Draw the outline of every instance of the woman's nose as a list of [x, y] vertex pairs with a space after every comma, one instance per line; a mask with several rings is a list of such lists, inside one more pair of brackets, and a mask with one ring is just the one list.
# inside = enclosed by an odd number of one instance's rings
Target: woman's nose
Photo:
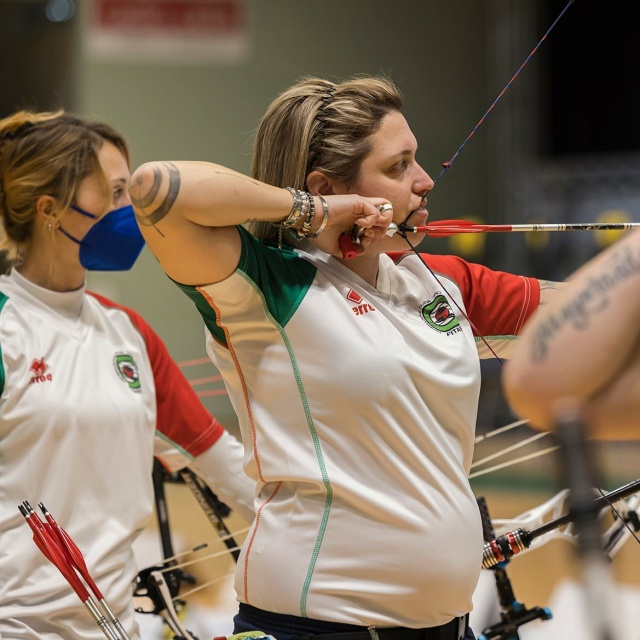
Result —
[[424, 193], [429, 191], [433, 188], [435, 184], [433, 180], [429, 175], [422, 167], [418, 165], [418, 174], [414, 183], [414, 191], [417, 193]]

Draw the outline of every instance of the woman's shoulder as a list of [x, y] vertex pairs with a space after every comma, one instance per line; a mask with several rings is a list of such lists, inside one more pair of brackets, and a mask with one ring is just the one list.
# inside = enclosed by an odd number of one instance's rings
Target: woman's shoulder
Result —
[[246, 229], [240, 227], [242, 246], [241, 256], [238, 268], [241, 272], [259, 285], [283, 283], [309, 283], [318, 269], [312, 262], [305, 258], [303, 253], [294, 247], [284, 245], [280, 247], [264, 242], [250, 234]]

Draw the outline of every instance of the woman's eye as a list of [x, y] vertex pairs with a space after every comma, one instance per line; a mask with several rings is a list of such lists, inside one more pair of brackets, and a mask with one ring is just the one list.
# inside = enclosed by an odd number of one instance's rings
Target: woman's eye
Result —
[[408, 166], [408, 161], [403, 159], [398, 162], [391, 167], [391, 171], [394, 172], [402, 172], [406, 170]]

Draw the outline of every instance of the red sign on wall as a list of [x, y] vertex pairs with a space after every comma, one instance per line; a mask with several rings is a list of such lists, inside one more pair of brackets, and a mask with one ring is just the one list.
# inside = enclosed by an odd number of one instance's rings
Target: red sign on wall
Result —
[[248, 42], [248, 14], [246, 0], [92, 0], [87, 31], [87, 46], [90, 53], [99, 57], [135, 61], [188, 62], [238, 61], [246, 55]]

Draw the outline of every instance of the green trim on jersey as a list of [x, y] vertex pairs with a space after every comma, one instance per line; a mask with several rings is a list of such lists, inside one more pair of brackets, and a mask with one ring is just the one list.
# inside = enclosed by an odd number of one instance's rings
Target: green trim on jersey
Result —
[[316, 457], [326, 492], [326, 496], [321, 523], [317, 535], [300, 598], [300, 615], [308, 618], [307, 605], [309, 590], [326, 530], [333, 499], [333, 490], [329, 477], [319, 437], [310, 410], [306, 392], [302, 381], [294, 350], [285, 331], [281, 325], [277, 325], [290, 358], [292, 368], [303, 406], [307, 424], [314, 446]]
[[[0, 396], [4, 391], [6, 380], [6, 376], [2, 356], [2, 347], [0, 344]], [[0, 292], [0, 314], [4, 306], [9, 299], [9, 297], [3, 293]]]
[[[333, 491], [319, 437], [317, 433], [298, 366], [294, 350], [287, 335], [286, 326], [308, 293], [317, 274], [317, 267], [308, 260], [301, 258], [296, 250], [289, 247], [279, 249], [264, 244], [242, 227], [238, 227], [241, 240], [241, 256], [237, 270], [231, 277], [242, 278], [251, 288], [262, 305], [266, 319], [277, 329], [288, 354], [294, 379], [297, 386], [326, 494], [321, 520], [309, 562], [299, 602], [301, 616], [307, 617], [307, 603], [310, 587], [326, 531], [333, 500]], [[197, 287], [176, 283], [195, 304], [214, 340], [225, 348], [229, 348], [224, 328], [220, 323], [216, 308], [215, 295], [208, 286]]]
[[[295, 250], [287, 248], [279, 249], [265, 245], [254, 237], [243, 227], [238, 227], [242, 245], [241, 257], [237, 272], [260, 291], [269, 314], [280, 327], [285, 327], [303, 300], [315, 277], [317, 270], [313, 264], [300, 258]], [[217, 315], [206, 299], [199, 291], [200, 287], [176, 283], [179, 288], [193, 301], [204, 320], [205, 324], [215, 340], [227, 347], [225, 332], [217, 322]]]

